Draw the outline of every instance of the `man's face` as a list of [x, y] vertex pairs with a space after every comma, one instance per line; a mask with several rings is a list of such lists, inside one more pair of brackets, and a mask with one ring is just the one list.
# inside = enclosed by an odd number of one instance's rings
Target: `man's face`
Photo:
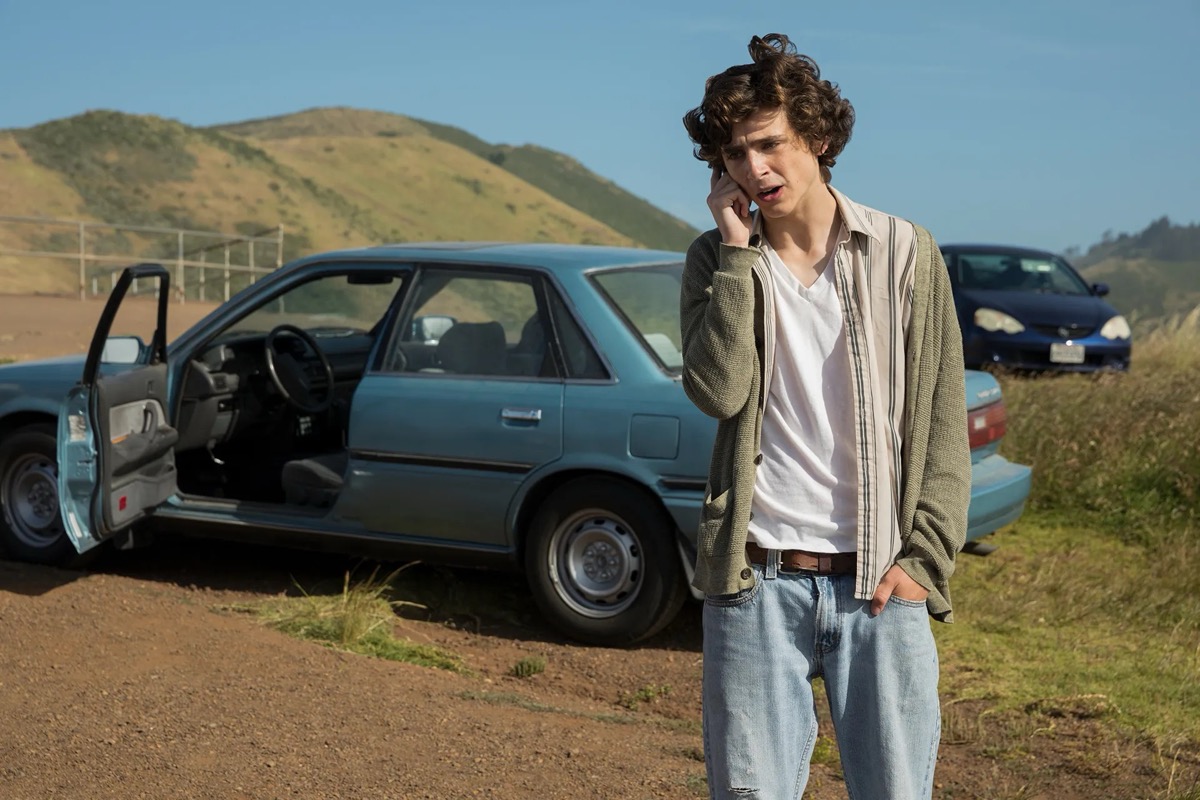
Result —
[[731, 141], [723, 148], [725, 169], [767, 219], [785, 218], [803, 209], [806, 198], [811, 198], [814, 187], [824, 189], [817, 157], [793, 131], [782, 109], [764, 109], [733, 125]]

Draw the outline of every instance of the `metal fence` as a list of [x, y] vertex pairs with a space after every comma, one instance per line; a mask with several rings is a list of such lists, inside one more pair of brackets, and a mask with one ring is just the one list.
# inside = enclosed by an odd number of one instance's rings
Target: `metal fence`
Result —
[[283, 265], [284, 230], [282, 225], [248, 234], [232, 234], [220, 232], [105, 223], [40, 217], [0, 215], [0, 226], [31, 227], [56, 230], [55, 234], [19, 238], [40, 243], [41, 248], [21, 249], [5, 246], [0, 236], [0, 255], [22, 259], [45, 259], [73, 262], [78, 267], [78, 293], [81, 300], [111, 291], [123, 266], [142, 261], [155, 261], [174, 268], [173, 300], [229, 300], [230, 294]]

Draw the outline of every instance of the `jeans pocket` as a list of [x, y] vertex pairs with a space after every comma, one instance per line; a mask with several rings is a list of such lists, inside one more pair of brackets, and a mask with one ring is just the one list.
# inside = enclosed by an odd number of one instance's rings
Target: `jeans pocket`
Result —
[[926, 600], [913, 600], [902, 598], [894, 594], [888, 599], [888, 604], [895, 603], [900, 606], [908, 608], [926, 610], [927, 607]]

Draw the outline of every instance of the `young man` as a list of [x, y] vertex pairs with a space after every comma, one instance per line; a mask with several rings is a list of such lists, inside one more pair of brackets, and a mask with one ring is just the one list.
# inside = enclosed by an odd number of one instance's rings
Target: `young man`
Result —
[[708, 205], [717, 224], [688, 250], [681, 296], [684, 388], [697, 407], [719, 420], [700, 530], [695, 586], [705, 593], [703, 719], [709, 787], [713, 797], [800, 798], [817, 732], [811, 679], [823, 676], [850, 797], [874, 800], [930, 797], [940, 729], [936, 651], [927, 616], [950, 621], [949, 577], [965, 536], [970, 477], [961, 341], [944, 264], [930, 234], [911, 223], [855, 203], [829, 186], [830, 170], [851, 134], [853, 107], [783, 35], [773, 34], [750, 40], [751, 64], [733, 67], [708, 80], [702, 104], [683, 118], [698, 157], [713, 167]]

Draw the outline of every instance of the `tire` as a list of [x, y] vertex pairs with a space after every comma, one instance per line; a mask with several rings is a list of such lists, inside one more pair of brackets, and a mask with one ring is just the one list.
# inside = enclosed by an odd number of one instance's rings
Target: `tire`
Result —
[[59, 506], [57, 453], [54, 427], [47, 424], [37, 424], [18, 429], [0, 440], [0, 548], [11, 558], [32, 563], [65, 566], [78, 564], [79, 556], [64, 530]]
[[525, 572], [536, 603], [548, 621], [565, 635], [586, 643], [613, 646], [628, 645], [657, 633], [675, 617], [687, 594], [680, 556], [676, 550], [674, 527], [667, 515], [637, 488], [617, 480], [596, 478], [572, 481], [554, 492], [540, 507], [532, 523], [525, 549]]

